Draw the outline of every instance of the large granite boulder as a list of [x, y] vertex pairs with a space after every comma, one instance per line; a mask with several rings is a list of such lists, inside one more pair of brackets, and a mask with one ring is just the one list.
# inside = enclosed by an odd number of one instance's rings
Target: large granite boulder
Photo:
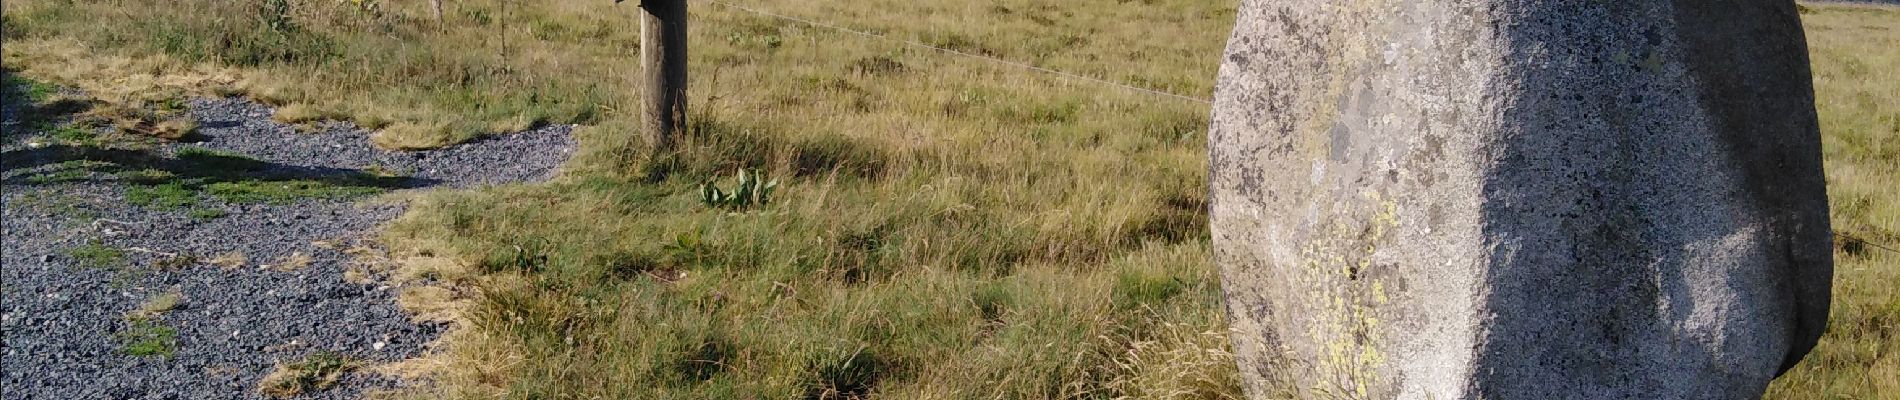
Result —
[[1795, 5], [1790, 0], [1475, 0], [1397, 1], [1244, 0], [1219, 76], [1211, 134], [1211, 222], [1216, 260], [1221, 267], [1239, 362], [1251, 397], [1458, 399], [1734, 399], [1758, 397], [1770, 380], [1802, 359], [1825, 328], [1832, 276], [1830, 231], [1807, 52]]

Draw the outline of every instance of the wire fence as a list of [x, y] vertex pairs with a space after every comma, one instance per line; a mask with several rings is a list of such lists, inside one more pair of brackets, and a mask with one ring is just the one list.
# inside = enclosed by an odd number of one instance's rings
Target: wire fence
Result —
[[981, 60], [1001, 65], [1040, 72], [1070, 79], [1100, 84], [1140, 93], [1156, 95], [1205, 104], [1212, 104], [1210, 99], [1200, 98], [1098, 78], [1042, 67], [1030, 64], [961, 51], [912, 40], [897, 38], [843, 26], [842, 25], [792, 16], [719, 0], [697, 0], [731, 9], [802, 24], [809, 26], [828, 29], [939, 52], [959, 56]]
[[1900, 256], [1900, 249], [1892, 246], [1879, 243], [1848, 233], [1840, 232], [1836, 232], [1836, 240], [1845, 244], [1869, 247], [1873, 249], [1881, 250], [1895, 254]]

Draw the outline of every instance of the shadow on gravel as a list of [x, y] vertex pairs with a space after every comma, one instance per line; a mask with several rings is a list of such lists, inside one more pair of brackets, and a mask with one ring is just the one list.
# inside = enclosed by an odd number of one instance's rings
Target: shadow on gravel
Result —
[[[0, 171], [4, 171], [0, 183], [9, 186], [28, 186], [87, 181], [112, 181], [153, 186], [167, 185], [195, 192], [213, 189], [234, 198], [263, 201], [280, 201], [309, 196], [342, 195], [434, 186], [443, 183], [435, 179], [394, 176], [355, 169], [277, 164], [261, 161], [237, 154], [161, 142], [130, 147], [101, 144], [90, 128], [70, 126], [75, 116], [90, 109], [93, 104], [80, 97], [61, 95], [57, 87], [17, 77], [11, 70], [0, 69], [0, 112], [4, 112], [4, 132], [0, 132]], [[21, 146], [19, 142], [41, 135], [44, 142]], [[169, 156], [159, 148], [173, 148]], [[73, 134], [81, 138], [61, 137]]]
[[[262, 184], [294, 182], [337, 188], [357, 188], [386, 190], [428, 187], [442, 183], [434, 179], [380, 175], [356, 169], [275, 164], [235, 154], [189, 147], [178, 147], [173, 157], [166, 157], [153, 150], [104, 148], [91, 146], [62, 144], [0, 152], [0, 167], [12, 175], [0, 181], [6, 185], [39, 185], [69, 182], [107, 180], [149, 185], [182, 184], [196, 189], [224, 184]], [[14, 171], [44, 169], [33, 173], [14, 173]]]
[[56, 122], [91, 109], [91, 103], [79, 99], [54, 96], [59, 92], [56, 87], [17, 77], [11, 69], [0, 68], [0, 100], [5, 103], [0, 105], [0, 121], [5, 125], [0, 131], [0, 146], [11, 146], [37, 132], [49, 131]]

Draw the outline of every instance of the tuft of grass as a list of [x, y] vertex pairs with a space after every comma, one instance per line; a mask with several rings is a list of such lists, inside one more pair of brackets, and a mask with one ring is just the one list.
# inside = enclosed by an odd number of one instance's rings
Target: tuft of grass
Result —
[[171, 290], [154, 296], [144, 301], [138, 308], [128, 315], [128, 318], [144, 318], [148, 319], [157, 317], [176, 308], [182, 302], [183, 297], [182, 293], [176, 290]]
[[271, 116], [272, 120], [286, 124], [301, 124], [336, 118], [335, 115], [326, 114], [324, 111], [308, 104], [297, 103], [283, 106], [276, 109]]
[[384, 192], [386, 189], [370, 186], [319, 180], [288, 180], [280, 181], [258, 180], [245, 180], [241, 181], [221, 182], [212, 183], [204, 187], [204, 193], [230, 203], [254, 203], [287, 204], [306, 198], [339, 199], [362, 197]]
[[[1126, 394], [1126, 398], [1151, 399], [1243, 399], [1241, 383], [1231, 375], [1236, 364], [1232, 354], [1227, 350], [1229, 338], [1225, 330], [1206, 330], [1202, 327], [1159, 322], [1146, 337], [1124, 338], [1129, 344], [1128, 350], [1111, 361], [1120, 373], [1106, 385], [1116, 392]], [[1266, 398], [1294, 398], [1295, 394], [1268, 394]]]
[[177, 333], [176, 329], [165, 325], [155, 318], [133, 317], [127, 319], [127, 327], [115, 335], [120, 344], [120, 349], [122, 353], [133, 356], [162, 356], [168, 358], [173, 357], [177, 345], [176, 340]]
[[179, 178], [173, 172], [160, 169], [152, 169], [148, 168], [144, 169], [121, 171], [115, 174], [120, 180], [135, 184], [148, 185], [158, 185], [173, 181]]
[[1167, 300], [1187, 290], [1189, 285], [1175, 276], [1158, 271], [1126, 270], [1117, 274], [1113, 294], [1114, 303], [1117, 307], [1128, 308], [1138, 308], [1161, 304], [1165, 304]]
[[219, 266], [226, 269], [232, 269], [244, 267], [249, 262], [248, 258], [244, 253], [236, 251], [232, 251], [217, 255], [207, 261], [210, 264]]
[[358, 367], [357, 363], [335, 353], [327, 352], [317, 352], [295, 361], [279, 364], [258, 383], [259, 393], [275, 398], [286, 398], [323, 391], [333, 387], [342, 375]]
[[52, 129], [49, 135], [55, 139], [65, 142], [71, 145], [90, 145], [96, 140], [97, 135], [89, 129], [68, 124], [69, 125], [62, 125]]
[[101, 240], [92, 240], [85, 244], [69, 250], [65, 253], [81, 267], [86, 268], [100, 268], [115, 269], [124, 265], [124, 254], [123, 250], [105, 245]]
[[177, 118], [160, 121], [147, 133], [151, 136], [169, 140], [182, 140], [194, 135], [199, 127], [197, 122], [189, 119]]
[[45, 82], [21, 77], [11, 74], [6, 74], [4, 83], [9, 90], [18, 90], [18, 95], [28, 103], [41, 103], [50, 99], [59, 91], [58, 87]]
[[49, 215], [61, 217], [68, 220], [84, 220], [96, 217], [95, 213], [82, 206], [83, 202], [80, 198], [73, 195], [42, 191], [25, 193], [8, 205], [17, 207], [21, 210], [34, 210], [44, 212]]
[[84, 181], [92, 177], [94, 173], [116, 167], [115, 163], [91, 160], [69, 160], [53, 164], [47, 167], [48, 171], [28, 177], [28, 181], [35, 184], [48, 184], [66, 182]]
[[126, 202], [135, 206], [148, 207], [160, 210], [173, 210], [197, 204], [199, 194], [181, 182], [170, 182], [156, 185], [136, 185], [127, 187], [124, 196]]

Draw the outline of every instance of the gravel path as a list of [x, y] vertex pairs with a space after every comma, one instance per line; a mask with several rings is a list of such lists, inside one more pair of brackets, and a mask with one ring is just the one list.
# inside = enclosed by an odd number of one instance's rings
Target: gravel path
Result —
[[[20, 126], [9, 123], [1, 155], [4, 251], [0, 258], [0, 399], [262, 399], [256, 384], [277, 365], [326, 351], [372, 364], [414, 357], [443, 327], [414, 323], [393, 304], [394, 289], [346, 282], [342, 274], [354, 261], [346, 253], [379, 225], [401, 213], [403, 205], [372, 201], [303, 199], [287, 204], [230, 204], [205, 196], [197, 205], [169, 210], [127, 204], [128, 184], [100, 171], [56, 183], [43, 179], [77, 155], [56, 147], [32, 148]], [[148, 152], [163, 161], [184, 147], [195, 146], [242, 154], [263, 162], [262, 172], [271, 176], [320, 179], [377, 170], [411, 176], [401, 188], [460, 187], [540, 180], [549, 177], [574, 150], [570, 126], [552, 126], [434, 151], [406, 153], [382, 151], [369, 146], [366, 132], [337, 124], [311, 135], [271, 121], [269, 107], [237, 99], [199, 99], [188, 103], [204, 139], [196, 143], [162, 144]], [[334, 388], [298, 398], [356, 398], [365, 390], [402, 384], [373, 374], [352, 371]], [[127, 355], [128, 336], [151, 331], [153, 325], [174, 329], [170, 355]], [[127, 317], [147, 301], [167, 293], [181, 294], [178, 304], [141, 327]], [[197, 261], [173, 266], [172, 257], [160, 253], [193, 255]], [[8, 104], [3, 111], [9, 121], [17, 118], [19, 104]], [[227, 264], [242, 257], [241, 267], [211, 265], [220, 255]]]

